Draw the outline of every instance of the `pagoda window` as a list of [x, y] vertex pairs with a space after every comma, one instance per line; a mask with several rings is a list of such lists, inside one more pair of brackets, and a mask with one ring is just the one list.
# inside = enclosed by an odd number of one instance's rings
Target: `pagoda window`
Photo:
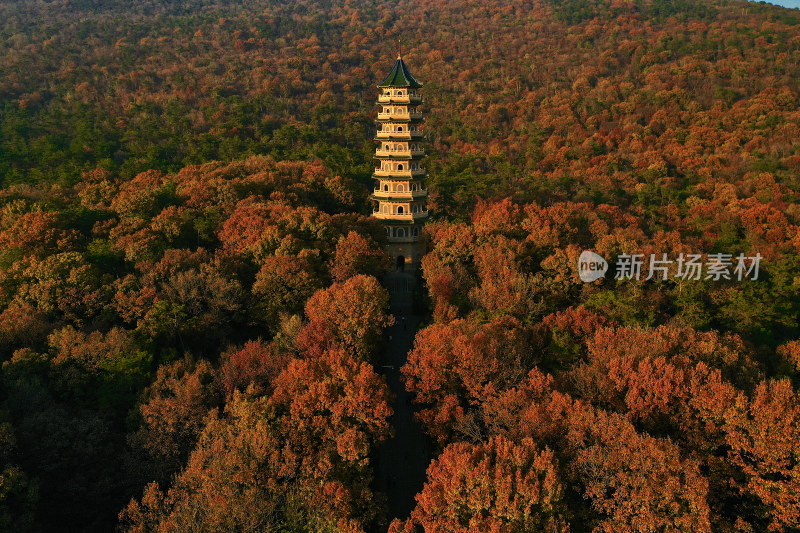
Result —
[[398, 126], [397, 129], [398, 132], [402, 132], [403, 131], [403, 127], [402, 126]]
[[398, 206], [397, 210], [397, 214], [404, 214], [404, 210], [403, 206]]
[[404, 170], [404, 165], [402, 164], [398, 164], [397, 169], [400, 171]]
[[389, 186], [386, 184], [385, 183], [383, 190], [386, 192], [390, 191], [389, 190]]

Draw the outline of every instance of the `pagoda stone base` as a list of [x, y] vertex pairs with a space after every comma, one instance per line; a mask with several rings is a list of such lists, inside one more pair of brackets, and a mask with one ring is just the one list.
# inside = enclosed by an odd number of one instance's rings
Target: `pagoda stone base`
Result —
[[389, 272], [402, 272], [415, 273], [421, 266], [421, 259], [425, 252], [423, 243], [419, 242], [409, 242], [407, 243], [391, 243], [387, 245], [386, 249], [391, 261]]

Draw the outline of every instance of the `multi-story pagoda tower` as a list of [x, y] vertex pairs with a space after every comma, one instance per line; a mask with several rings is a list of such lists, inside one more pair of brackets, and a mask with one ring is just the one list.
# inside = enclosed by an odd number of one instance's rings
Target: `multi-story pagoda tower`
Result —
[[423, 223], [428, 218], [427, 203], [428, 194], [424, 182], [427, 173], [420, 163], [425, 156], [421, 143], [425, 135], [420, 127], [423, 120], [422, 114], [417, 108], [423, 101], [418, 91], [422, 86], [410, 73], [402, 58], [399, 54], [390, 74], [377, 86], [382, 89], [377, 102], [382, 108], [378, 111], [376, 140], [378, 144], [374, 157], [380, 162], [373, 175], [377, 182], [371, 197], [373, 203], [373, 216], [384, 221], [389, 243], [388, 252], [393, 262], [393, 268], [398, 271], [412, 271], [418, 267], [423, 252], [419, 243]]

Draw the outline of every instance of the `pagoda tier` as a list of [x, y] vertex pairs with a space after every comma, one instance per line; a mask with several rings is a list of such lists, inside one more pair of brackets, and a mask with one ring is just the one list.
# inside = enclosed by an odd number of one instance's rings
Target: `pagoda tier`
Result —
[[418, 105], [423, 103], [422, 95], [421, 97], [415, 89], [407, 89], [406, 93], [400, 94], [386, 93], [379, 95], [375, 103], [378, 104], [409, 104]]
[[[390, 122], [421, 122], [424, 118], [422, 112], [418, 110], [408, 104], [383, 104], [383, 110], [378, 112], [378, 117], [375, 121], [379, 123]], [[409, 108], [405, 109], [401, 110], [401, 108]]]
[[396, 160], [401, 159], [406, 160], [419, 160], [425, 157], [425, 153], [419, 142], [397, 141], [392, 140], [380, 139], [380, 144], [377, 148], [375, 154], [375, 159], [386, 160]]
[[[403, 127], [397, 127], [378, 130], [374, 139], [375, 141], [392, 140], [404, 141], [418, 140], [420, 141], [424, 139], [424, 133], [418, 128], [412, 126], [407, 128]], [[393, 124], [386, 124], [389, 126], [397, 126]]]
[[424, 121], [423, 114], [417, 107], [423, 102], [418, 90], [422, 85], [413, 78], [403, 60], [399, 56], [389, 76], [379, 85], [381, 92], [376, 102], [380, 107], [377, 117], [377, 131], [374, 139], [378, 145], [374, 156], [378, 163], [374, 170], [375, 187], [370, 197], [373, 203], [373, 216], [384, 223], [390, 245], [390, 254], [396, 261], [398, 269], [402, 270], [406, 264], [417, 266], [421, 255], [419, 247], [413, 245], [419, 241], [423, 224], [428, 217], [427, 203], [428, 193], [424, 183], [427, 173], [420, 161], [426, 156], [422, 144], [424, 133], [421, 126]]

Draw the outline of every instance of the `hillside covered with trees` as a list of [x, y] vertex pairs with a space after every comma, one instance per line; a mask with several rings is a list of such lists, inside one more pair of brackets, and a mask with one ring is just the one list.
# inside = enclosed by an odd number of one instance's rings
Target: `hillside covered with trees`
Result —
[[[0, 531], [411, 531], [791, 532], [800, 526], [800, 13], [762, 4], [724, 0], [340, 1], [156, 2], [1, 0], [0, 19]], [[369, 217], [376, 91], [394, 58], [398, 38], [413, 75], [424, 83], [431, 215], [420, 276], [427, 318], [401, 371], [434, 453], [410, 516], [389, 516], [386, 503], [394, 495], [374, 483], [375, 451], [391, 436], [394, 399], [379, 368], [385, 328], [394, 323], [380, 278], [389, 265], [381, 223]], [[761, 254], [759, 279], [580, 280], [577, 259], [584, 249], [612, 260], [623, 254]]]

